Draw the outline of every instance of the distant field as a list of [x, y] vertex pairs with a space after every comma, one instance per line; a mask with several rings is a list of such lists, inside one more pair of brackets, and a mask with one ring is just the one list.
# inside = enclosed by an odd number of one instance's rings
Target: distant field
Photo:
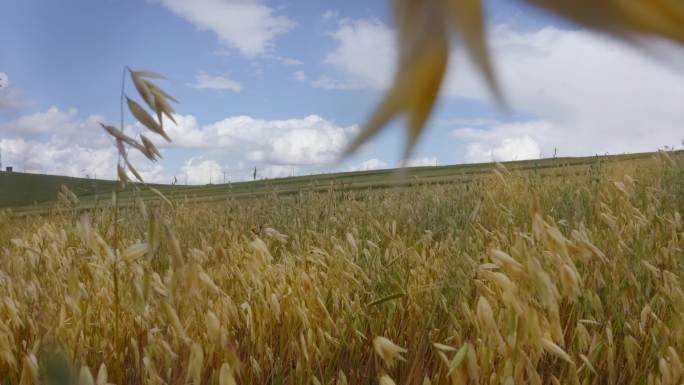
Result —
[[[191, 201], [204, 201], [221, 200], [229, 197], [236, 198], [249, 198], [267, 194], [293, 194], [303, 191], [324, 191], [332, 187], [338, 190], [352, 190], [382, 188], [401, 186], [419, 183], [444, 183], [467, 182], [490, 171], [495, 165], [491, 163], [406, 168], [401, 174], [392, 169], [324, 174], [224, 184], [186, 186], [182, 185], [152, 185], [170, 199], [183, 199]], [[116, 187], [115, 181], [13, 172], [0, 172], [0, 208], [12, 208], [15, 213], [42, 213], [54, 207], [60, 186], [65, 185], [80, 198], [80, 208], [91, 208], [109, 204], [111, 200], [111, 193]], [[653, 153], [583, 157], [571, 157], [507, 162], [503, 163], [511, 170], [522, 170], [547, 174], [570, 173], [591, 165], [609, 162], [637, 160], [653, 156]], [[137, 193], [130, 188], [121, 194], [120, 201], [123, 205], [129, 204], [138, 196], [145, 200], [159, 198], [155, 194], [143, 188]]]

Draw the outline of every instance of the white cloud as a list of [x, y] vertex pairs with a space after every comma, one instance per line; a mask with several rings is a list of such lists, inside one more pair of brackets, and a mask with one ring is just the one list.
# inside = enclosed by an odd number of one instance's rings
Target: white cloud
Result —
[[465, 147], [464, 159], [468, 162], [478, 163], [482, 162], [503, 161], [534, 159], [540, 157], [541, 149], [537, 142], [528, 135], [520, 137], [504, 137], [502, 138], [496, 137], [490, 141], [475, 141], [468, 143]]
[[[361, 20], [343, 20], [338, 25], [338, 29], [328, 34], [336, 43], [335, 48], [327, 54], [324, 62], [340, 72], [344, 75], [342, 80], [328, 81], [341, 84], [346, 82], [355, 85], [347, 89], [356, 89], [363, 86], [379, 89], [386, 88], [389, 84], [395, 67], [396, 45], [392, 30], [379, 20]], [[343, 86], [335, 89], [345, 89]]]
[[[139, 158], [133, 162], [136, 169], [141, 175], [144, 181], [148, 183], [152, 183], [173, 184], [173, 178], [168, 176], [165, 169], [161, 164], [157, 163], [151, 163], [145, 159]], [[135, 181], [134, 177], [131, 175], [129, 175], [130, 179]]]
[[360, 163], [356, 165], [349, 167], [349, 171], [364, 171], [369, 170], [384, 169], [389, 167], [388, 163], [382, 160], [375, 158], [371, 158]]
[[286, 58], [281, 58], [282, 65], [283, 64], [287, 66], [298, 66], [302, 64], [303, 63], [299, 60], [293, 58], [285, 57]]
[[114, 177], [117, 154], [113, 147], [96, 149], [84, 147], [75, 144], [66, 146], [49, 142], [34, 141], [19, 138], [15, 139], [0, 139], [0, 146], [3, 156], [3, 164], [13, 166], [20, 171], [75, 176], [83, 176], [87, 175], [108, 178]]
[[[72, 108], [64, 111], [52, 106], [47, 111], [22, 116], [14, 120], [0, 124], [0, 132], [4, 135], [0, 142], [4, 164], [13, 166], [19, 171], [64, 175], [80, 177], [116, 178], [116, 165], [118, 156], [112, 141], [97, 122], [105, 120], [99, 115], [91, 115], [84, 119], [80, 118], [77, 110]], [[135, 150], [129, 153], [131, 161], [147, 182], [167, 182], [161, 165], [150, 162]]]
[[8, 75], [4, 72], [0, 72], [0, 112], [4, 111], [13, 110], [20, 108], [23, 104], [22, 98], [22, 94], [19, 90], [11, 84]]
[[9, 78], [7, 74], [3, 72], [0, 72], [0, 89], [9, 87], [10, 83], [9, 82]]
[[334, 40], [335, 46], [333, 50], [326, 54], [323, 62], [330, 69], [330, 73], [322, 74], [310, 82], [313, 87], [329, 90], [358, 90], [366, 88], [382, 89], [388, 86], [392, 76], [396, 52], [394, 37], [392, 30], [379, 20], [374, 19], [370, 20], [362, 19], [357, 20], [339, 19], [337, 12], [328, 11], [323, 14], [323, 21], [339, 20], [336, 24], [336, 29], [327, 34]]
[[[322, 171], [338, 158], [351, 137], [359, 132], [356, 125], [343, 127], [316, 115], [312, 115], [297, 119], [273, 120], [258, 119], [247, 116], [234, 116], [202, 126], [193, 115], [175, 115], [176, 125], [165, 117], [163, 125], [174, 142], [168, 143], [156, 135], [150, 135], [144, 127], [130, 120], [125, 132], [133, 137], [142, 132], [146, 133], [163, 152], [165, 159], [158, 163], [151, 163], [135, 150], [128, 153], [134, 165], [149, 182], [170, 182], [163, 165], [167, 157], [174, 161], [195, 157], [186, 164], [197, 176], [191, 183], [206, 183], [200, 177], [211, 161], [229, 168], [237, 179], [246, 180], [254, 166], [258, 168], [259, 177], [266, 178], [280, 177], [305, 172]], [[55, 106], [47, 110], [26, 115], [0, 125], [4, 163], [13, 165], [20, 170], [78, 176], [87, 174], [110, 178], [115, 177], [116, 153], [112, 140], [99, 125], [99, 121], [105, 121], [101, 116], [92, 115], [82, 119], [76, 109], [61, 110]], [[198, 153], [204, 155], [202, 159], [197, 158]], [[176, 175], [181, 181], [184, 175]]]
[[440, 126], [448, 126], [471, 127], [485, 127], [501, 123], [499, 121], [493, 118], [484, 117], [468, 118], [460, 118], [456, 117], [458, 118], [440, 119], [436, 120], [435, 123]]
[[44, 112], [39, 112], [22, 116], [14, 120], [0, 124], [0, 132], [23, 137], [50, 137], [54, 143], [71, 144], [77, 144], [84, 147], [93, 148], [105, 146], [111, 142], [103, 134], [103, 130], [99, 123], [100, 121], [104, 122], [104, 118], [99, 115], [91, 115], [83, 120], [79, 117], [78, 110], [71, 108], [65, 111], [53, 106]]
[[298, 70], [300, 71], [296, 71], [293, 76], [295, 80], [302, 82], [307, 80], [307, 77], [304, 71]]
[[223, 169], [216, 161], [199, 156], [201, 157], [193, 157], [187, 160], [181, 168], [183, 178], [179, 178], [179, 183], [196, 184], [222, 183]]
[[346, 127], [341, 126], [315, 115], [297, 119], [275, 120], [267, 120], [244, 116], [231, 117], [202, 126], [193, 115], [175, 115], [177, 125], [165, 120], [165, 127], [173, 142], [167, 143], [156, 137], [152, 138], [161, 149], [203, 154], [190, 159], [184, 166], [183, 173], [176, 175], [180, 184], [185, 182], [185, 170], [195, 176], [188, 176], [188, 184], [206, 184], [209, 180], [210, 169], [215, 169], [212, 179], [215, 183], [223, 180], [223, 170], [228, 181], [252, 180], [253, 167], [257, 167], [257, 179], [285, 177], [305, 173], [325, 171], [332, 163], [338, 159], [349, 140], [358, 133], [358, 127], [354, 125]]
[[[12, 166], [18, 171], [24, 172], [96, 178], [101, 179], [116, 179], [117, 152], [113, 146], [94, 148], [84, 147], [77, 144], [69, 144], [57, 143], [50, 141], [44, 142], [19, 138], [12, 139], [0, 139], [0, 147], [3, 157], [3, 165]], [[131, 160], [146, 182], [169, 183], [168, 179], [164, 174], [164, 168], [159, 164], [149, 162], [139, 154], [131, 152]]]
[[165, 126], [174, 143], [169, 144], [159, 141], [159, 145], [163, 147], [188, 148], [240, 152], [247, 160], [264, 164], [281, 165], [319, 165], [334, 161], [339, 155], [351, 136], [359, 131], [357, 126], [341, 127], [316, 115], [312, 115], [299, 119], [277, 120], [265, 120], [244, 116], [231, 117], [201, 127], [195, 117], [189, 115], [185, 116], [176, 116], [177, 124], [165, 121]]
[[215, 184], [253, 180], [254, 176], [254, 170], [256, 167], [256, 180], [288, 177], [297, 175], [300, 169], [298, 166], [280, 165], [268, 165], [260, 164], [256, 165], [241, 161], [230, 165], [223, 164], [216, 160], [203, 156], [192, 157], [183, 163], [180, 174], [176, 176], [176, 180], [181, 184], [198, 185], [211, 183]]
[[272, 48], [273, 41], [276, 37], [289, 31], [295, 26], [295, 22], [284, 16], [275, 14], [274, 9], [257, 0], [155, 0], [160, 2], [175, 14], [191, 23], [200, 30], [211, 30], [217, 34], [222, 43], [231, 48], [238, 49], [245, 57], [252, 57], [266, 53]]
[[[377, 158], [372, 158], [355, 165], [348, 168], [349, 171], [360, 171], [392, 168], [387, 162]], [[437, 157], [424, 157], [422, 158], [411, 158], [399, 162], [395, 167], [417, 167], [438, 166], [439, 164]]]
[[434, 166], [438, 166], [438, 161], [436, 157], [425, 157], [421, 158], [410, 158], [400, 163], [400, 167], [417, 167]]
[[0, 89], [0, 112], [5, 111], [11, 110], [15, 110], [19, 108], [24, 104], [22, 100], [22, 94], [17, 88], [9, 87], [5, 89]]
[[296, 166], [282, 165], [269, 165], [261, 168], [257, 168], [257, 179], [264, 179], [282, 178], [297, 175], [297, 173], [300, 168]]
[[[477, 163], [482, 162], [534, 159], [543, 156], [550, 156], [553, 152], [553, 143], [557, 141], [564, 141], [562, 131], [552, 123], [547, 121], [537, 121], [506, 123], [498, 123], [494, 121], [490, 124], [485, 124], [477, 128], [469, 127], [452, 130], [451, 135], [463, 144], [461, 149], [464, 161]], [[550, 149], [545, 154], [543, 149]]]
[[311, 83], [314, 87], [323, 89], [332, 90], [358, 90], [364, 88], [364, 85], [354, 80], [346, 80], [342, 81], [333, 79], [325, 75], [321, 75], [320, 77]]
[[195, 82], [189, 85], [198, 89], [224, 90], [228, 90], [236, 92], [240, 92], [242, 89], [242, 84], [232, 79], [225, 75], [211, 75], [204, 73], [200, 73], [195, 76]]
[[[539, 151], [550, 157], [557, 149], [559, 155], [586, 155], [646, 151], [653, 151], [665, 145], [677, 146], [683, 137], [684, 111], [680, 105], [684, 97], [684, 75], [630, 47], [585, 31], [567, 31], [550, 28], [528, 33], [521, 33], [502, 26], [493, 33], [493, 44], [501, 82], [513, 109], [538, 117], [514, 124], [494, 122], [479, 128], [488, 132], [486, 140], [479, 142], [486, 151], [500, 147], [505, 139], [516, 140], [527, 137], [527, 149], [519, 150], [536, 158], [530, 141], [537, 143]], [[446, 90], [448, 94], [487, 101], [488, 95], [481, 82], [473, 81], [475, 70], [461, 57], [453, 65], [462, 72], [453, 71]]]
[[7, 131], [19, 133], [35, 134], [48, 133], [52, 131], [61, 132], [67, 128], [70, 132], [73, 125], [77, 124], [76, 119], [78, 115], [78, 111], [73, 108], [66, 111], [60, 111], [57, 107], [52, 106], [45, 112], [40, 112], [29, 115], [22, 116], [12, 121], [2, 124], [3, 131]]
[[[589, 155], [608, 152], [616, 153], [654, 150], [665, 145], [678, 145], [684, 135], [684, 110], [680, 107], [684, 96], [684, 74], [625, 44], [582, 30], [565, 30], [549, 27], [537, 31], [521, 32], [500, 25], [491, 31], [490, 38], [497, 73], [512, 110], [532, 117], [518, 123], [518, 128], [483, 117], [479, 122], [436, 122], [454, 128], [469, 127], [490, 132], [497, 137], [477, 141], [472, 138], [462, 144], [461, 153], [469, 151], [468, 160], [483, 159], [488, 156], [525, 157], [539, 155], [533, 143], [545, 154], [552, 154], [555, 148], [563, 155]], [[392, 30], [381, 22], [372, 20], [343, 21], [331, 35], [337, 44], [327, 56], [325, 61], [341, 72], [338, 76], [329, 79], [331, 83], [355, 82], [361, 87], [382, 90], [388, 86], [393, 73], [396, 46], [391, 40]], [[462, 52], [457, 52], [452, 58], [442, 96], [465, 98], [491, 103], [491, 99], [478, 73]], [[668, 47], [667, 56], [674, 57], [684, 55], [680, 48]], [[372, 49], [382, 44], [385, 48]]]
[[[291, 67], [295, 66], [299, 66], [303, 64], [303, 62], [297, 59], [290, 57], [283, 56], [277, 55], [271, 53], [267, 53], [260, 56], [260, 58], [266, 59], [270, 59], [276, 61], [285, 66]], [[257, 62], [251, 62], [250, 65], [257, 65], [261, 66], [261, 63]]]
[[532, 138], [528, 136], [517, 138], [506, 138], [502, 140], [499, 146], [495, 147], [492, 151], [492, 160], [498, 161], [509, 160], [516, 160], [533, 159], [538, 157], [540, 153], [540, 147]]

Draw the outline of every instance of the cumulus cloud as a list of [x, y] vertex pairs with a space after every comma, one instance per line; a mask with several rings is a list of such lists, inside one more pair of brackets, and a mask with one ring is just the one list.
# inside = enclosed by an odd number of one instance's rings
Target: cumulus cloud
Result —
[[203, 155], [189, 158], [181, 167], [181, 172], [176, 176], [176, 180], [181, 184], [197, 185], [202, 184], [214, 184], [253, 180], [255, 176], [254, 172], [256, 168], [256, 180], [288, 177], [298, 175], [301, 170], [299, 166], [258, 164], [256, 165], [242, 161], [229, 164]]
[[[274, 178], [307, 172], [322, 171], [338, 158], [351, 137], [359, 132], [357, 126], [340, 126], [317, 115], [294, 119], [268, 120], [244, 116], [229, 117], [209, 124], [201, 124], [193, 115], [175, 115], [176, 124], [164, 117], [164, 126], [173, 142], [169, 143], [156, 135], [151, 135], [140, 123], [132, 123], [126, 127], [126, 133], [134, 138], [139, 133], [145, 133], [162, 151], [165, 158], [159, 163], [151, 163], [135, 150], [128, 155], [147, 181], [154, 182], [170, 182], [168, 175], [176, 174], [179, 181], [184, 181], [185, 170], [193, 175], [188, 183], [208, 183], [208, 169], [215, 169], [216, 173], [228, 170], [232, 175], [231, 180], [248, 180], [257, 166], [259, 178]], [[76, 109], [62, 109], [51, 107], [45, 111], [25, 115], [0, 125], [4, 163], [14, 165], [20, 170], [76, 176], [91, 175], [109, 178], [115, 177], [116, 153], [112, 140], [98, 123], [104, 118], [95, 114], [83, 118]], [[167, 154], [175, 162], [188, 159], [183, 168], [165, 170]], [[222, 180], [223, 174], [212, 174], [212, 179]]]
[[300, 119], [274, 120], [265, 120], [244, 116], [230, 117], [204, 126], [200, 125], [195, 117], [190, 115], [182, 116], [176, 116], [177, 125], [166, 121], [167, 131], [174, 141], [170, 144], [159, 141], [159, 146], [166, 147], [231, 151], [237, 151], [249, 161], [275, 165], [319, 165], [333, 161], [338, 157], [351, 136], [358, 131], [357, 126], [341, 127], [314, 114]]
[[384, 169], [389, 167], [388, 163], [382, 160], [375, 158], [371, 158], [360, 163], [356, 165], [349, 167], [349, 171], [364, 171], [369, 170]]
[[23, 116], [2, 125], [3, 130], [19, 133], [34, 134], [48, 133], [55, 130], [58, 132], [68, 131], [72, 131], [72, 126], [76, 124], [76, 119], [78, 115], [78, 111], [73, 108], [66, 111], [60, 111], [57, 107], [53, 106], [46, 111]]
[[241, 54], [247, 57], [252, 57], [266, 53], [272, 48], [273, 40], [278, 36], [288, 32], [295, 27], [295, 22], [285, 16], [277, 15], [274, 9], [257, 0], [154, 0], [161, 3], [178, 16], [186, 20], [202, 31], [209, 30], [217, 34], [221, 42], [230, 48], [239, 50]]
[[538, 158], [541, 154], [541, 150], [539, 144], [528, 135], [520, 137], [496, 137], [492, 140], [487, 142], [475, 141], [469, 142], [465, 147], [464, 159], [468, 162], [474, 163], [500, 161], [523, 160]]
[[348, 171], [360, 171], [381, 169], [385, 169], [393, 167], [418, 167], [437, 166], [439, 163], [437, 157], [425, 157], [421, 158], [411, 158], [401, 161], [395, 166], [390, 166], [389, 163], [377, 158], [372, 158], [355, 165], [349, 166]]
[[[112, 179], [116, 178], [116, 165], [118, 156], [111, 139], [104, 132], [99, 122], [104, 120], [101, 116], [91, 115], [82, 119], [76, 109], [61, 110], [55, 106], [45, 111], [22, 116], [14, 120], [0, 124], [1, 137], [0, 142], [4, 164], [13, 166], [20, 171], [82, 177], [86, 176]], [[153, 182], [167, 182], [161, 165], [150, 163], [139, 152], [133, 151], [129, 154], [131, 160], [146, 181]]]
[[4, 164], [11, 165], [20, 171], [75, 176], [95, 175], [99, 177], [114, 177], [117, 154], [113, 147], [96, 149], [84, 147], [77, 145], [64, 146], [49, 142], [43, 142], [27, 140], [20, 138], [0, 140], [0, 147], [2, 151]]
[[[116, 179], [116, 167], [118, 154], [113, 146], [102, 147], [98, 148], [86, 147], [76, 144], [66, 144], [47, 141], [28, 140], [21, 138], [13, 138], [9, 139], [0, 139], [0, 146], [3, 156], [3, 164], [13, 166], [15, 170], [24, 172], [96, 178], [101, 179]], [[147, 182], [168, 183], [168, 177], [165, 176], [163, 167], [159, 164], [146, 161], [141, 155], [131, 152], [131, 159], [136, 168]]]
[[[536, 116], [530, 120], [514, 123], [490, 123], [478, 128], [485, 137], [473, 142], [493, 154], [507, 140], [517, 140], [522, 147], [519, 152], [532, 156], [535, 149], [531, 142], [536, 142], [540, 152], [550, 156], [557, 150], [559, 155], [586, 155], [646, 151], [651, 151], [666, 145], [678, 145], [684, 135], [681, 129], [684, 115], [681, 103], [684, 98], [684, 74], [615, 41], [584, 31], [567, 31], [551, 28], [529, 33], [517, 32], [502, 26], [494, 34], [493, 43], [501, 79], [513, 109]], [[455, 65], [465, 69], [460, 72], [452, 71], [446, 90], [448, 94], [479, 100], [487, 100], [487, 93], [481, 82], [473, 81], [474, 71], [462, 57]], [[477, 130], [471, 129], [471, 136]]]
[[[176, 124], [165, 119], [164, 127], [174, 142], [168, 143], [157, 137], [151, 138], [159, 148], [170, 151], [194, 154], [183, 166], [176, 176], [180, 184], [185, 182], [187, 173], [188, 184], [209, 184], [209, 174], [213, 183], [223, 180], [223, 172], [226, 172], [226, 180], [233, 181], [251, 180], [256, 166], [258, 179], [284, 177], [328, 170], [332, 162], [337, 160], [348, 142], [359, 130], [356, 125], [340, 126], [317, 115], [312, 115], [301, 118], [280, 120], [267, 120], [244, 116], [229, 117], [209, 124], [202, 124], [193, 115], [175, 115]], [[129, 128], [131, 133], [144, 128], [137, 124]]]
[[352, 87], [338, 87], [334, 89], [357, 89], [365, 86], [377, 89], [386, 88], [389, 84], [395, 67], [396, 45], [392, 30], [379, 20], [368, 20], [364, 19], [354, 20], [345, 19], [340, 21], [336, 30], [328, 33], [335, 43], [334, 49], [325, 56], [324, 63], [336, 70], [342, 75], [341, 79], [330, 79], [325, 82], [338, 84], [351, 83]]
[[[261, 167], [257, 167], [257, 179], [266, 179], [283, 178], [298, 175], [299, 171], [302, 168], [298, 166], [282, 165], [266, 165]], [[238, 169], [238, 177], [240, 175], [244, 175], [246, 170], [248, 177], [245, 179], [247, 180], [251, 179], [253, 175], [253, 171], [252, 167], [247, 169], [243, 167]], [[240, 174], [240, 170], [242, 173]]]
[[[616, 153], [654, 150], [662, 146], [679, 144], [684, 134], [681, 129], [684, 119], [681, 103], [684, 98], [684, 73], [619, 42], [584, 30], [566, 30], [550, 27], [535, 31], [517, 31], [505, 26], [498, 26], [490, 32], [490, 41], [499, 78], [512, 110], [531, 118], [515, 122], [498, 122], [485, 116], [475, 125], [468, 122], [438, 122], [441, 126], [470, 130], [456, 132], [461, 152], [467, 161], [479, 161], [487, 159], [506, 160], [550, 154], [557, 148], [559, 155], [592, 155], [598, 153]], [[337, 44], [326, 57], [326, 62], [339, 71], [330, 81], [334, 83], [354, 82], [364, 88], [384, 90], [391, 81], [396, 53], [396, 46], [391, 39], [392, 29], [377, 20], [343, 21], [331, 36]], [[491, 99], [478, 73], [467, 58], [457, 50], [451, 61], [442, 95], [454, 100], [465, 98], [490, 104]], [[668, 56], [676, 56], [675, 51], [682, 53], [678, 48], [668, 47]], [[386, 45], [385, 49], [371, 49], [379, 44]]]
[[331, 78], [326, 75], [322, 75], [318, 78], [310, 83], [316, 88], [331, 90], [357, 90], [365, 88], [364, 84], [359, 82], [355, 80], [338, 80]]
[[65, 144], [77, 144], [84, 147], [91, 148], [101, 147], [110, 143], [103, 133], [103, 128], [98, 124], [105, 121], [101, 115], [91, 115], [84, 119], [80, 119], [78, 110], [73, 108], [65, 110], [53, 106], [44, 111], [22, 116], [8, 122], [0, 123], [0, 131], [8, 135], [36, 138], [51, 138], [51, 142]]
[[302, 62], [299, 60], [293, 58], [287, 57], [283, 58], [280, 58], [281, 63], [285, 65], [286, 66], [297, 66], [302, 65]]
[[464, 145], [464, 160], [468, 162], [483, 162], [498, 161], [521, 160], [538, 158], [544, 154], [544, 149], [551, 149], [545, 155], [552, 155], [554, 143], [563, 140], [563, 132], [552, 123], [545, 121], [538, 121], [507, 123], [499, 123], [494, 121], [481, 127], [470, 127], [458, 128], [451, 131], [451, 135]]
[[184, 178], [179, 181], [185, 182], [187, 184], [198, 184], [221, 183], [223, 174], [222, 175], [223, 168], [216, 161], [199, 156], [200, 157], [193, 157], [184, 162], [183, 166], [181, 167], [181, 171]]
[[22, 98], [22, 94], [19, 90], [10, 83], [9, 76], [4, 72], [0, 72], [0, 112], [5, 111], [14, 110], [19, 108], [23, 105]]
[[294, 73], [293, 76], [295, 80], [302, 82], [307, 80], [307, 76], [305, 72], [300, 70]]
[[[102, 179], [116, 179], [116, 166], [118, 155], [113, 146], [102, 147], [98, 148], [86, 147], [76, 144], [57, 143], [50, 141], [27, 140], [22, 138], [2, 138], [0, 142], [0, 147], [3, 157], [3, 165], [12, 166], [18, 171], [24, 172], [71, 176], [76, 177], [88, 177]], [[130, 157], [139, 172], [147, 182], [162, 183], [168, 183], [169, 179], [165, 175], [163, 167], [159, 164], [149, 162], [137, 153], [131, 152]]]
[[240, 92], [242, 89], [242, 84], [232, 79], [226, 75], [212, 75], [205, 73], [200, 73], [195, 76], [195, 82], [188, 85], [198, 89], [223, 90], [229, 90], [235, 92]]
[[0, 112], [5, 111], [15, 110], [20, 108], [24, 104], [22, 100], [22, 93], [16, 88], [11, 87], [4, 90], [0, 88]]
[[417, 167], [436, 166], [438, 165], [438, 161], [436, 157], [424, 157], [422, 158], [410, 158], [406, 160], [401, 162], [400, 167]]

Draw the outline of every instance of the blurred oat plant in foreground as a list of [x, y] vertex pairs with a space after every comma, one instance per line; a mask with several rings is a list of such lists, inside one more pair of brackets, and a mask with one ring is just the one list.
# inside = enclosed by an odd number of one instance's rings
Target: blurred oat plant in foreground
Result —
[[[450, 46], [461, 42], [483, 76], [494, 98], [499, 104], [503, 104], [504, 98], [497, 81], [488, 50], [482, 0], [394, 0], [394, 20], [396, 25], [399, 50], [397, 71], [392, 85], [365, 125], [364, 131], [348, 145], [345, 155], [351, 153], [380, 131], [391, 120], [401, 114], [405, 114], [407, 126], [407, 138], [403, 158], [408, 158], [428, 119], [440, 90], [447, 67]], [[642, 38], [662, 38], [680, 44], [684, 44], [684, 1], [678, 0], [521, 0], [527, 3], [587, 28], [610, 35], [619, 39], [643, 47], [648, 43]]]
[[[149, 138], [140, 133], [140, 141], [124, 133], [124, 111], [123, 104], [125, 99], [131, 114], [146, 128], [170, 142], [171, 140], [164, 130], [163, 123], [163, 115], [175, 123], [173, 115], [174, 111], [169, 102], [178, 102], [175, 99], [149, 79], [163, 79], [164, 77], [154, 72], [148, 71], [136, 71], [126, 68], [123, 73], [121, 96], [121, 128], [100, 123], [105, 130], [115, 139], [120, 161], [117, 166], [118, 179], [123, 187], [131, 180], [126, 170], [130, 171], [139, 182], [144, 183], [143, 178], [130, 161], [128, 154], [128, 149], [133, 148], [139, 151], [148, 159], [155, 161], [161, 157], [160, 152]], [[157, 120], [138, 103], [125, 94], [124, 88], [126, 73], [128, 73], [136, 89], [146, 104], [157, 116]]]

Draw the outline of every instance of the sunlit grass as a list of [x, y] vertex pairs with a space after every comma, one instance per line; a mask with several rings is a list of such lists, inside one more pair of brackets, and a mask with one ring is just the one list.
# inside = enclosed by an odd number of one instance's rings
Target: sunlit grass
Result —
[[[503, 167], [469, 183], [418, 186], [372, 191], [305, 193], [287, 197], [266, 196], [251, 200], [191, 204], [176, 200], [174, 208], [161, 201], [120, 210], [117, 217], [109, 207], [83, 214], [71, 209], [70, 195], [64, 192], [63, 211], [45, 216], [11, 217], [4, 214], [0, 220], [0, 375], [4, 383], [229, 384], [428, 384], [679, 384], [684, 373], [684, 293], [682, 285], [682, 223], [684, 169], [678, 156], [662, 154], [651, 159], [592, 165], [558, 176], [543, 176], [532, 171], [510, 172]], [[112, 250], [116, 219], [119, 250]]]

